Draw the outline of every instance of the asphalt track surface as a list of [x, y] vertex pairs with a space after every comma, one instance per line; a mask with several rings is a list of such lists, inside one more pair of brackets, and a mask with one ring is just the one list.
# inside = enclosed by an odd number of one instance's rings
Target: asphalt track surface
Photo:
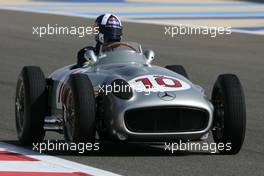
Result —
[[[164, 30], [161, 26], [140, 24], [124, 23], [126, 40], [141, 42], [147, 48], [153, 49], [156, 53], [156, 63], [163, 66], [169, 64], [182, 64], [187, 70], [192, 81], [201, 85], [210, 95], [213, 84], [219, 74], [224, 73], [234, 73], [239, 76], [244, 87], [247, 105], [247, 128], [245, 142], [243, 148], [239, 154], [234, 156], [213, 154], [201, 152], [179, 152], [170, 154], [161, 149], [156, 149], [138, 144], [129, 145], [119, 144], [108, 144], [103, 147], [101, 152], [78, 155], [60, 152], [47, 153], [63, 158], [125, 175], [222, 175], [264, 175], [264, 112], [263, 108], [264, 102], [264, 36], [234, 33], [228, 36], [220, 36], [214, 39], [207, 36], [180, 36], [173, 38], [164, 35]], [[52, 36], [40, 38], [32, 34], [32, 26], [51, 24], [59, 24], [67, 26], [74, 26], [92, 24], [91, 20], [80, 18], [19, 12], [0, 10], [0, 37], [1, 41], [0, 48], [0, 115], [1, 119], [0, 128], [0, 140], [17, 144], [14, 115], [14, 98], [17, 76], [24, 65], [39, 65], [47, 75], [56, 69], [68, 64], [75, 62], [76, 54], [79, 48], [88, 45], [92, 45], [93, 37], [80, 38], [71, 36]], [[49, 133], [46, 139], [55, 139], [59, 135]]]

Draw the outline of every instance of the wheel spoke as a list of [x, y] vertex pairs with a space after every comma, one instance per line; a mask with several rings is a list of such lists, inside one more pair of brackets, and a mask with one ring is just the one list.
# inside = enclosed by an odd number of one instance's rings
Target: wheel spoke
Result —
[[67, 99], [65, 105], [66, 111], [65, 109], [66, 114], [64, 115], [66, 115], [65, 120], [65, 127], [66, 131], [65, 133], [69, 141], [72, 141], [73, 140], [74, 130], [74, 121], [75, 117], [74, 104], [73, 100], [72, 93], [70, 90], [68, 93]]
[[19, 131], [22, 131], [23, 130], [24, 118], [24, 92], [25, 94], [24, 89], [24, 87], [23, 82], [21, 82], [18, 92], [15, 105], [16, 107], [16, 114], [18, 123], [18, 127]]

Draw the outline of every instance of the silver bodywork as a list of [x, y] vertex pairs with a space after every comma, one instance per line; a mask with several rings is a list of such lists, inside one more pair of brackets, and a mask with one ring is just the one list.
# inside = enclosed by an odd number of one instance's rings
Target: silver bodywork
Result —
[[[147, 92], [133, 90], [133, 96], [130, 100], [121, 99], [111, 93], [107, 95], [106, 99], [109, 104], [104, 107], [105, 114], [104, 119], [104, 131], [110, 136], [115, 139], [121, 140], [142, 141], [160, 141], [181, 139], [194, 140], [198, 140], [208, 133], [212, 126], [213, 116], [213, 106], [206, 96], [203, 89], [199, 86], [194, 84], [184, 77], [174, 72], [164, 68], [150, 64], [148, 59], [141, 51], [137, 52], [126, 49], [122, 49], [100, 54], [96, 62], [84, 68], [79, 68], [71, 70], [72, 65], [67, 66], [57, 70], [48, 77], [53, 81], [51, 89], [49, 99], [51, 107], [51, 116], [58, 118], [56, 119], [62, 118], [62, 106], [60, 94], [63, 92], [63, 88], [67, 83], [69, 75], [77, 73], [87, 74], [94, 87], [95, 95], [97, 95], [101, 85], [111, 85], [112, 82], [117, 79], [121, 79], [126, 80], [129, 84], [132, 83], [135, 78], [150, 77], [155, 77], [155, 75], [159, 75], [177, 79], [186, 86], [186, 89], [165, 90], [166, 91], [174, 96], [170, 100], [161, 99], [160, 92], [155, 90]], [[124, 114], [129, 110], [154, 107], [169, 107], [185, 107], [202, 109], [207, 112], [209, 117], [206, 127], [198, 131], [171, 132], [133, 132], [128, 129], [124, 121]], [[49, 129], [46, 123], [46, 129]]]

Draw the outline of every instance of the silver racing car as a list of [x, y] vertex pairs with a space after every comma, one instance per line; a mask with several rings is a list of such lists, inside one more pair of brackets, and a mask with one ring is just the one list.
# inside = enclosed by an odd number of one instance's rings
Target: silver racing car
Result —
[[164, 68], [150, 64], [154, 58], [154, 52], [150, 50], [142, 51], [141, 45], [133, 43], [116, 42], [113, 50], [102, 51], [96, 56], [93, 50], [87, 50], [84, 57], [89, 60], [89, 64], [80, 68], [71, 65], [58, 69], [46, 78], [39, 67], [27, 66], [23, 68], [17, 82], [15, 104], [17, 133], [19, 141], [24, 145], [42, 141], [46, 131], [54, 131], [64, 134], [65, 141], [72, 142], [92, 142], [96, 140], [113, 140], [139, 142], [168, 142], [180, 140], [195, 141], [207, 138], [211, 130], [215, 143], [231, 143], [231, 149], [221, 150], [220, 153], [235, 154], [239, 152], [244, 141], [246, 121], [246, 110], [244, 96], [241, 84], [236, 75], [230, 74], [220, 75], [216, 81], [213, 89], [211, 99], [206, 96], [204, 89], [190, 81], [184, 68], [180, 65], [171, 65]]

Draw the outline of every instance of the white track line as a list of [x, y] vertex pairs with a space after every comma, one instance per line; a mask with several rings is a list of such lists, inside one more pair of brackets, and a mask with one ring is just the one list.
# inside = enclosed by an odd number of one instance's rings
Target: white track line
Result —
[[[147, 24], [166, 26], [179, 26], [180, 24], [177, 24], [169, 22], [163, 22], [161, 25], [159, 22], [149, 21], [139, 21], [131, 19], [125, 19], [126, 22], [134, 23]], [[250, 34], [255, 35], [264, 35], [264, 32], [260, 32], [248, 31], [244, 30], [234, 29], [232, 29], [236, 27], [232, 27], [231, 30], [233, 34], [233, 32], [238, 33]], [[201, 27], [206, 27], [210, 28], [210, 26], [205, 26], [193, 25], [185, 24], [181, 24], [183, 26]]]
[[52, 156], [41, 154], [28, 149], [27, 149], [13, 145], [1, 142], [0, 143], [0, 149], [4, 151], [6, 151], [18, 153], [28, 157], [33, 158], [38, 160], [40, 161], [35, 161], [31, 162], [27, 161], [22, 161], [18, 162], [14, 161], [1, 161], [0, 164], [0, 171], [21, 171], [50, 172], [79, 172], [86, 173], [90, 175], [99, 176], [118, 176], [120, 175], [114, 173], [93, 167], [81, 164], [63, 159]]
[[[75, 17], [79, 17], [91, 19], [95, 19], [92, 17], [88, 17], [85, 15], [74, 13], [69, 12], [47, 11], [38, 9], [22, 8], [18, 7], [0, 6], [0, 11], [1, 9], [6, 10], [11, 10], [16, 11], [29, 12], [41, 14], [49, 14], [58, 15]], [[151, 24], [164, 26], [167, 25], [171, 25], [176, 26], [179, 24], [173, 24], [169, 22], [164, 22], [156, 21], [156, 22], [151, 20], [141, 21], [132, 19], [124, 18], [123, 17], [122, 21], [134, 23], [141, 24]], [[263, 31], [259, 32], [249, 31], [236, 29], [232, 29], [232, 32], [249, 34], [258, 35], [264, 35], [264, 33]], [[194, 25], [191, 26], [198, 27], [200, 26]], [[181, 24], [184, 25], [190, 25], [188, 24]], [[209, 26], [203, 26], [206, 27], [211, 27]], [[236, 27], [231, 27], [234, 28]]]

